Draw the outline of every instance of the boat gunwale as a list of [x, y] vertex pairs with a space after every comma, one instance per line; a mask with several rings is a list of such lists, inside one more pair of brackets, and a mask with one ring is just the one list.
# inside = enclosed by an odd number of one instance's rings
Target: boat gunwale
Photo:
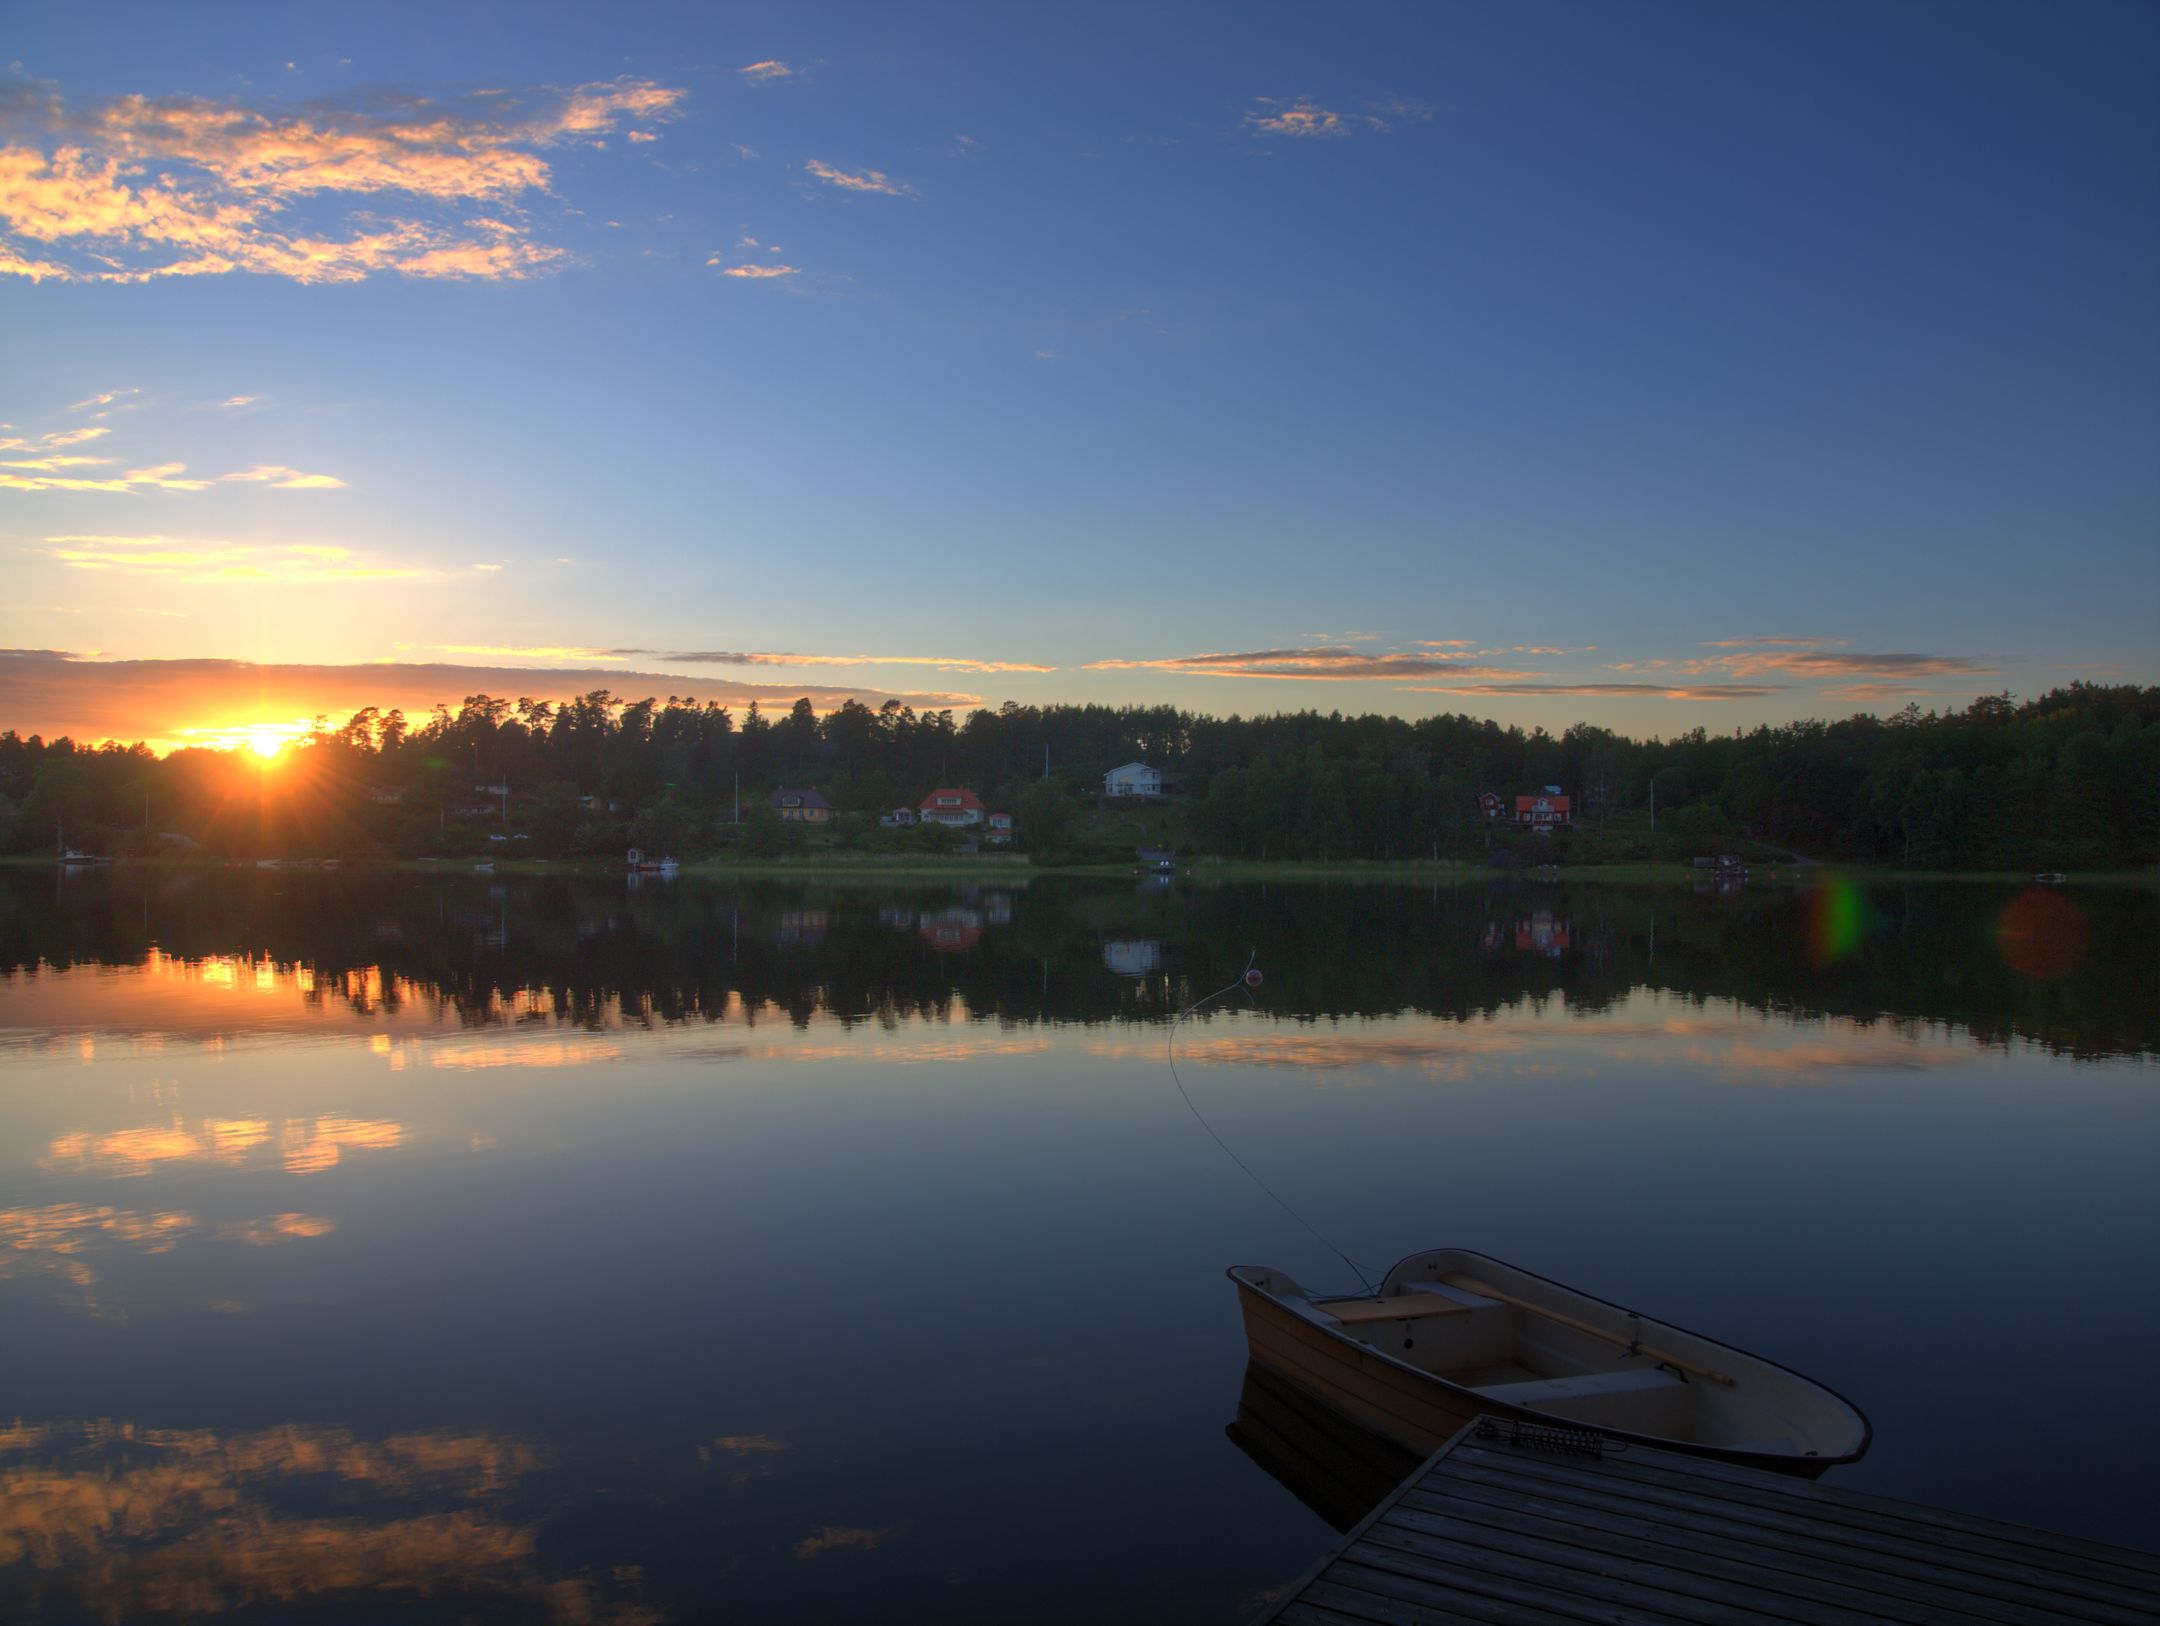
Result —
[[[1457, 1253], [1495, 1264], [1551, 1287], [1751, 1360], [1822, 1392], [1846, 1409], [1860, 1424], [1860, 1440], [1851, 1452], [1833, 1455], [1773, 1451], [1690, 1441], [1564, 1418], [1491, 1397], [1362, 1342], [1340, 1329], [1298, 1319], [1320, 1335], [1382, 1361], [1405, 1374], [1471, 1399], [1486, 1412], [1586, 1430], [1617, 1440], [1748, 1466], [1785, 1463], [1819, 1470], [1860, 1461], [1872, 1445], [1873, 1425], [1865, 1412], [1834, 1387], [1784, 1364], [1709, 1335], [1654, 1317], [1644, 1317], [1612, 1301], [1487, 1254], [1467, 1248], [1440, 1247], [1419, 1250], [1400, 1259], [1381, 1276], [1383, 1284], [1410, 1263], [1436, 1253]], [[1277, 1269], [1271, 1266], [1230, 1265], [1224, 1272], [1242, 1292], [1250, 1291], [1269, 1304], [1286, 1305], [1297, 1302], [1261, 1288], [1237, 1275], [1239, 1271]], [[1328, 1302], [1369, 1298], [1368, 1294], [1339, 1294], [1323, 1299], [1308, 1296], [1301, 1301], [1318, 1309]]]

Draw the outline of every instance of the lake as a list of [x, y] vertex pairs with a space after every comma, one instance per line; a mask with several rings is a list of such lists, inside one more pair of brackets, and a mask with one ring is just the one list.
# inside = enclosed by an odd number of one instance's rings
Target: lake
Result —
[[1435, 886], [1058, 881], [973, 887], [344, 872], [0, 870], [0, 1616], [111, 1621], [217, 1614], [547, 1621], [1249, 1619], [1332, 1545], [1335, 1530], [1232, 1438], [1247, 1364], [1227, 1265], [1266, 1262], [1323, 1287], [1430, 1245], [1469, 1246], [1789, 1364], [1847, 1394], [1874, 1422], [1873, 1451], [1829, 1482], [2130, 1543], [2151, 1543], [2160, 1216], [2160, 905], [2151, 891], [1948, 886], [1650, 889], [1494, 880]]

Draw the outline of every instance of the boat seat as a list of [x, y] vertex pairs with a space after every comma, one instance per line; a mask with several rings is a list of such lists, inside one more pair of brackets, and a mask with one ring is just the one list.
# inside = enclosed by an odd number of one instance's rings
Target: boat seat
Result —
[[1446, 1298], [1422, 1293], [1405, 1293], [1387, 1296], [1332, 1300], [1316, 1303], [1315, 1307], [1346, 1326], [1383, 1321], [1392, 1322], [1468, 1313], [1473, 1306]]
[[1674, 1433], [1688, 1403], [1683, 1377], [1669, 1369], [1645, 1366], [1523, 1382], [1503, 1383], [1476, 1388], [1473, 1392], [1487, 1399], [1583, 1423], [1661, 1433]]

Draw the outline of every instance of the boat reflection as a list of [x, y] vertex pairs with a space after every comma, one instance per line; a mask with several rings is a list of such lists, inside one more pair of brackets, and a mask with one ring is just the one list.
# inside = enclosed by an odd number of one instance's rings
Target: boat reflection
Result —
[[1401, 1446], [1374, 1433], [1253, 1361], [1247, 1363], [1235, 1418], [1225, 1429], [1228, 1438], [1247, 1456], [1338, 1531], [1348, 1532], [1416, 1468], [1421, 1458]]

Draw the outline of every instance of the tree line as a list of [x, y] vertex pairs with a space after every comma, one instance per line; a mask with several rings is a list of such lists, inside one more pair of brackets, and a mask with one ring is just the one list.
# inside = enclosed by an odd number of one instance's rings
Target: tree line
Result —
[[1534, 851], [1581, 860], [1683, 856], [1741, 840], [1824, 859], [1949, 870], [2097, 869], [2151, 865], [2160, 854], [2160, 688], [2076, 683], [2035, 699], [1985, 696], [1959, 711], [1895, 713], [1640, 740], [1584, 723], [1557, 734], [1456, 714], [1419, 718], [1308, 712], [1216, 718], [1168, 706], [1006, 705], [965, 715], [851, 701], [821, 716], [806, 698], [777, 717], [680, 696], [621, 699], [603, 688], [564, 702], [476, 695], [419, 719], [366, 707], [338, 726], [325, 718], [269, 769], [246, 752], [182, 749], [161, 757], [144, 747], [0, 734], [0, 847], [27, 854], [67, 844], [110, 854], [197, 848], [226, 857], [468, 853], [500, 834], [534, 857], [618, 853], [628, 844], [689, 855], [756, 839], [773, 786], [816, 786], [842, 813], [840, 840], [882, 841], [873, 814], [918, 801], [932, 786], [963, 785], [1020, 816], [1022, 846], [1056, 847], [1111, 766], [1145, 760], [1170, 774], [1175, 825], [1196, 852], [1265, 859], [1479, 858], [1516, 842], [1481, 817], [1477, 797], [1561, 786], [1573, 801], [1575, 829]]

